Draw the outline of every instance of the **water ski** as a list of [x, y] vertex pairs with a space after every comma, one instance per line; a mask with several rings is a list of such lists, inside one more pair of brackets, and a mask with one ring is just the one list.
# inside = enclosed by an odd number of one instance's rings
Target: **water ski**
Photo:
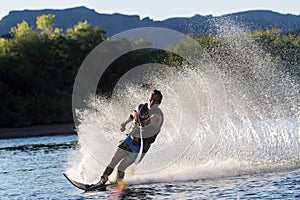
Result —
[[70, 183], [76, 187], [87, 192], [90, 191], [105, 191], [107, 190], [107, 186], [111, 186], [114, 184], [99, 185], [91, 184], [87, 184], [81, 183], [71, 179], [72, 178], [70, 178], [65, 174], [63, 174]]

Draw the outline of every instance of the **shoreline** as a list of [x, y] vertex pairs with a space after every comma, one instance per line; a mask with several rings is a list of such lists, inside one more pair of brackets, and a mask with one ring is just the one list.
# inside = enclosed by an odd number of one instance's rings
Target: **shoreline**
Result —
[[66, 135], [75, 134], [75, 128], [74, 124], [52, 124], [50, 125], [38, 125], [26, 127], [16, 128], [0, 128], [0, 139], [25, 138], [30, 137], [50, 136], [61, 135]]

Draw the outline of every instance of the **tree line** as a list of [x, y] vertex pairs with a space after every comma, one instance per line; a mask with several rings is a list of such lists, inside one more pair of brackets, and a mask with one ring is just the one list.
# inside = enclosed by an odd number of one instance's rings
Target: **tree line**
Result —
[[[94, 48], [101, 42], [107, 39], [105, 34], [105, 30], [99, 27], [94, 27], [86, 21], [81, 22], [65, 31], [55, 27], [55, 15], [42, 15], [36, 18], [36, 29], [31, 28], [25, 20], [11, 29], [12, 38], [0, 38], [0, 127], [11, 127], [26, 126], [38, 124], [65, 123], [72, 122], [72, 88], [78, 70], [81, 64], [90, 51]], [[300, 62], [300, 36], [296, 34], [286, 34], [278, 30], [269, 30], [264, 32], [260, 31], [249, 33], [251, 38], [260, 44], [263, 49], [273, 58], [284, 66], [284, 71], [299, 79], [300, 75], [299, 60]], [[117, 80], [126, 72], [136, 66], [146, 63], [164, 63], [168, 64], [182, 61], [179, 57], [171, 53], [159, 50], [145, 49], [129, 53], [119, 58], [109, 66], [99, 84], [98, 91], [104, 93], [109, 94], [112, 90]], [[224, 43], [218, 36], [206, 35], [202, 35], [195, 39], [207, 50], [212, 57], [227, 54], [224, 50], [228, 44]], [[124, 40], [122, 43], [117, 43], [119, 49], [131, 44]], [[141, 43], [150, 41], [138, 41]]]
[[31, 28], [25, 20], [11, 29], [12, 39], [0, 39], [0, 127], [24, 126], [37, 124], [60, 123], [69, 122], [72, 120], [71, 97], [74, 78], [82, 62], [89, 52], [98, 44], [106, 39], [104, 30], [99, 27], [94, 28], [86, 21], [80, 22], [72, 28], [69, 28], [64, 35], [61, 29], [55, 27], [55, 15], [42, 15], [36, 18], [36, 29]]

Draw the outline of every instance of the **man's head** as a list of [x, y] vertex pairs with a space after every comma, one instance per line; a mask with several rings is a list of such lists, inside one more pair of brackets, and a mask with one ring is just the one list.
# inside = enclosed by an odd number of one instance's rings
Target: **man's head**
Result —
[[158, 90], [152, 90], [150, 93], [148, 103], [150, 108], [155, 104], [160, 104], [162, 100], [162, 96], [163, 97], [161, 92]]

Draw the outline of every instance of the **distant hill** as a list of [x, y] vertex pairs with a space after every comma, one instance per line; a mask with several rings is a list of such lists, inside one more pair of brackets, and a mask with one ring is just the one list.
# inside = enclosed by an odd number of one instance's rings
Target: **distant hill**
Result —
[[106, 32], [108, 37], [115, 34], [129, 29], [141, 27], [161, 27], [173, 29], [186, 34], [191, 33], [195, 34], [204, 33], [215, 33], [216, 28], [210, 26], [211, 20], [221, 20], [225, 18], [229, 18], [234, 21], [238, 21], [239, 24], [242, 23], [251, 31], [259, 29], [262, 30], [277, 28], [285, 32], [299, 32], [300, 28], [300, 16], [288, 14], [281, 14], [274, 12], [265, 10], [257, 11], [249, 11], [225, 15], [218, 17], [196, 15], [190, 18], [171, 18], [160, 21], [155, 21], [149, 18], [140, 19], [139, 15], [125, 15], [116, 13], [114, 14], [100, 14], [91, 9], [84, 7], [77, 7], [60, 10], [51, 9], [37, 10], [12, 11], [6, 16], [1, 19], [0, 24], [0, 35], [6, 37], [9, 32], [11, 27], [15, 27], [16, 25], [24, 20], [28, 22], [30, 26], [36, 27], [35, 26], [36, 17], [45, 14], [54, 14], [56, 18], [56, 27], [62, 28], [65, 32], [66, 29], [75, 25], [80, 21], [86, 20], [94, 26], [101, 26]]

